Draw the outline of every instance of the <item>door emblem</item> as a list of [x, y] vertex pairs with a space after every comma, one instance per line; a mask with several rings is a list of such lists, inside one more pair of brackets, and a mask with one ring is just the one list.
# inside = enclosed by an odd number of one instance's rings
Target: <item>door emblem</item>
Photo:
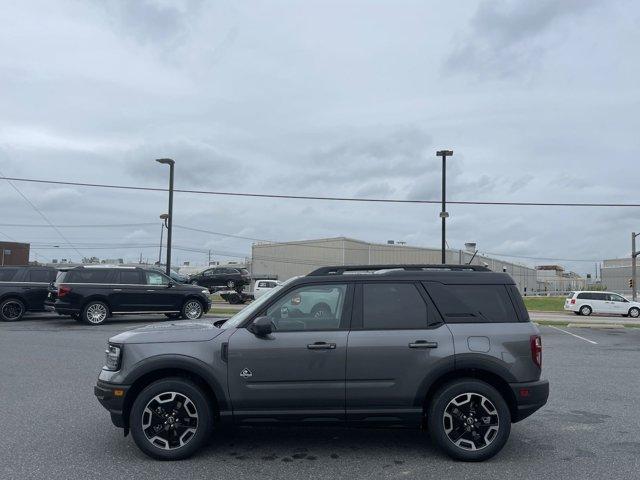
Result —
[[241, 371], [240, 376], [243, 378], [251, 378], [253, 374], [252, 373], [249, 369], [245, 368]]

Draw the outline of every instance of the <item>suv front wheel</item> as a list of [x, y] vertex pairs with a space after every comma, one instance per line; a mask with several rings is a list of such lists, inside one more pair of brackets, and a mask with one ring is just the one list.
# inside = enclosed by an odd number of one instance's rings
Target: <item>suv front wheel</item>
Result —
[[201, 318], [204, 312], [202, 304], [200, 301], [193, 299], [188, 299], [183, 306], [181, 315], [183, 319], [191, 320], [195, 320]]
[[428, 428], [432, 438], [439, 447], [452, 458], [465, 461], [482, 461], [492, 457], [500, 451], [505, 444], [510, 434], [511, 420], [509, 409], [504, 399], [497, 390], [485, 382], [473, 379], [460, 379], [444, 386], [435, 394], [428, 408], [427, 416]]
[[187, 379], [177, 377], [157, 381], [146, 387], [135, 399], [130, 414], [130, 428], [134, 441], [143, 452], [154, 458], [164, 460], [178, 460], [187, 458], [195, 453], [206, 441], [209, 437], [212, 425], [212, 411], [206, 396], [199, 387]]

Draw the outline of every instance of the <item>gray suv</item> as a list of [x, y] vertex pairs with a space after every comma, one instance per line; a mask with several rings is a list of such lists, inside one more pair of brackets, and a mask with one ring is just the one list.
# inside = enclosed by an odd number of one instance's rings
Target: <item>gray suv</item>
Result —
[[437, 445], [452, 458], [469, 461], [487, 460], [501, 450], [509, 436], [511, 424], [529, 416], [547, 402], [549, 383], [541, 378], [541, 339], [537, 327], [532, 322], [511, 276], [475, 266], [386, 265], [325, 267], [281, 284], [226, 321], [189, 321], [151, 325], [117, 335], [109, 339], [105, 362], [94, 393], [111, 415], [114, 424], [132, 435], [140, 450], [157, 459], [183, 459], [198, 451], [218, 425], [301, 424], [426, 427]]

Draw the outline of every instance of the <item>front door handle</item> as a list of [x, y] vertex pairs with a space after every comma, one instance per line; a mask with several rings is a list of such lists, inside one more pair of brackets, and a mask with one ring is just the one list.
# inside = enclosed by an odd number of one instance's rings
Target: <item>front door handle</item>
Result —
[[307, 345], [307, 348], [313, 350], [327, 349], [331, 349], [331, 350], [336, 348], [336, 344], [334, 343], [320, 342], [315, 342], [315, 343]]
[[112, 290], [115, 292], [120, 292], [123, 290], [121, 289], [117, 288]]
[[409, 348], [435, 348], [439, 347], [437, 342], [432, 342], [424, 340], [417, 340], [417, 341], [410, 343], [409, 344]]

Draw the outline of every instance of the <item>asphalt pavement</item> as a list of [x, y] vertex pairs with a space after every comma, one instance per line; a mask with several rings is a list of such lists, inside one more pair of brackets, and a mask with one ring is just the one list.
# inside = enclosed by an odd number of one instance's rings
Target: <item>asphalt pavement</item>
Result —
[[112, 425], [107, 413], [94, 398], [92, 389], [103, 362], [105, 341], [113, 334], [152, 321], [162, 321], [163, 317], [127, 317], [95, 328], [69, 319], [41, 316], [16, 323], [0, 323], [0, 403], [2, 407], [0, 445], [0, 479], [178, 478], [280, 479], [325, 478], [436, 478], [475, 479], [479, 478], [558, 479], [636, 479], [640, 470], [640, 417], [637, 412], [640, 389], [640, 329], [590, 330], [541, 326], [544, 346], [544, 375], [552, 382], [549, 404], [531, 417], [513, 426], [510, 439], [502, 452], [488, 462], [473, 464], [454, 462], [433, 448], [426, 433], [411, 429], [248, 428], [219, 430], [206, 448], [190, 460], [172, 463], [153, 461], [142, 454], [130, 438]]

